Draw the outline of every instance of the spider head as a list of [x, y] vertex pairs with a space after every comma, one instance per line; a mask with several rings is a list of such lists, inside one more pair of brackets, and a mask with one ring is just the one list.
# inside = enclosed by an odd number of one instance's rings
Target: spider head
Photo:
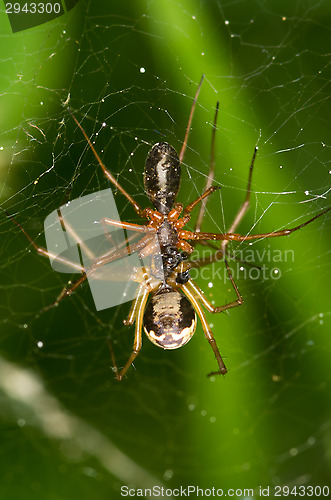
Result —
[[191, 304], [187, 298], [178, 291], [168, 287], [164, 287], [153, 295], [146, 308], [144, 315], [143, 324], [145, 333], [152, 343], [164, 349], [175, 349], [183, 346], [189, 341], [195, 332], [197, 320], [195, 312]]
[[173, 205], [179, 189], [181, 174], [181, 170], [179, 158], [175, 149], [167, 143], [161, 142], [154, 145], [148, 154], [146, 161], [144, 173], [144, 185], [146, 193], [156, 210], [165, 215], [169, 213]]

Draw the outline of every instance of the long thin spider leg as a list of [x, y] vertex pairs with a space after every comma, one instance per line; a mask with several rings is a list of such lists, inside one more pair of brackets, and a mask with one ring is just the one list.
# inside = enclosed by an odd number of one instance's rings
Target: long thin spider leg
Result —
[[[123, 257], [125, 257], [128, 253], [128, 248], [124, 248], [116, 252], [113, 251], [113, 249], [97, 259], [88, 269], [84, 270], [82, 276], [72, 283], [69, 287], [65, 286], [55, 301], [41, 310], [41, 312], [45, 312], [50, 309], [57, 306], [65, 297], [70, 295], [88, 278], [100, 268], [105, 265]], [[146, 236], [138, 242], [130, 246], [130, 253], [136, 252], [140, 250], [146, 246], [148, 242], [146, 242]]]
[[[132, 253], [142, 250], [153, 242], [152, 236], [146, 235], [141, 240], [136, 243], [130, 244], [129, 248], [126, 247], [119, 250], [113, 248], [101, 256], [94, 260], [94, 261], [90, 267], [86, 269], [82, 266], [72, 262], [58, 255], [53, 254], [42, 247], [39, 247], [21, 225], [4, 209], [2, 209], [8, 218], [10, 218], [26, 237], [37, 253], [45, 257], [51, 258], [69, 266], [71, 268], [81, 272], [83, 274], [69, 286], [65, 286], [55, 301], [51, 304], [41, 309], [41, 313], [57, 306], [63, 298], [70, 295], [91, 275], [98, 269], [104, 265], [127, 255], [129, 250]], [[140, 232], [155, 232], [154, 228], [149, 228], [145, 231], [146, 226], [133, 225], [135, 231], [140, 230]], [[127, 223], [120, 223], [107, 219], [107, 224], [114, 225], [120, 225], [128, 230]], [[78, 240], [76, 244], [80, 244]]]
[[54, 255], [43, 248], [38, 246], [30, 236], [25, 230], [6, 210], [2, 209], [5, 213], [17, 226], [22, 232], [31, 244], [37, 253], [45, 257], [52, 258], [56, 259], [62, 263], [66, 264], [73, 269], [75, 268], [83, 273], [80, 278], [73, 283], [69, 288], [66, 285], [58, 297], [55, 302], [44, 308], [40, 311], [41, 313], [53, 307], [57, 306], [60, 301], [67, 295], [69, 295], [81, 284], [85, 281], [87, 277], [85, 271], [83, 267], [59, 257], [59, 256]]
[[123, 320], [124, 325], [129, 326], [133, 325], [136, 319], [138, 310], [140, 306], [140, 299], [142, 295], [142, 293], [146, 287], [149, 292], [153, 291], [154, 288], [150, 287], [147, 280], [145, 278], [145, 281], [141, 283], [139, 288], [137, 294], [136, 298], [133, 299], [129, 313], [127, 318]]
[[8, 218], [12, 220], [25, 236], [33, 247], [37, 253], [45, 257], [55, 259], [59, 262], [66, 265], [73, 270], [73, 269], [79, 272], [84, 272], [84, 267], [67, 259], [61, 257], [50, 252], [44, 248], [37, 245], [31, 237], [19, 223], [4, 209], [2, 209]]
[[210, 186], [205, 190], [201, 196], [200, 196], [194, 201], [185, 207], [183, 214], [184, 217], [191, 212], [196, 205], [200, 202], [203, 202], [203, 200], [215, 191], [218, 190], [222, 189], [221, 188], [220, 186]]
[[[210, 166], [208, 175], [205, 186], [204, 191], [207, 191], [212, 185], [214, 179], [215, 165], [215, 144], [216, 130], [217, 122], [219, 107], [219, 102], [217, 102], [216, 106], [214, 119], [212, 133], [211, 147], [210, 156]], [[199, 233], [201, 226], [205, 211], [206, 205], [206, 200], [204, 200], [201, 205], [199, 213], [196, 222], [195, 227], [195, 231]]]
[[[250, 204], [251, 188], [252, 177], [254, 165], [258, 149], [258, 147], [256, 146], [253, 154], [249, 170], [248, 182], [247, 187], [245, 199], [241, 205], [232, 223], [228, 229], [227, 233], [233, 233], [236, 229], [246, 213], [248, 209]], [[229, 242], [224, 241], [221, 246], [221, 250], [224, 252]]]
[[263, 233], [252, 235], [242, 235], [234, 233], [218, 233], [208, 233], [204, 232], [196, 233], [188, 231], [183, 230], [179, 231], [179, 239], [196, 240], [194, 241], [203, 240], [211, 240], [218, 241], [216, 240], [236, 241], [248, 241], [265, 238], [274, 237], [285, 236], [306, 226], [314, 221], [326, 213], [331, 210], [331, 206], [329, 208], [321, 212], [312, 218], [305, 222], [299, 225], [289, 229], [280, 230], [267, 233]]
[[151, 209], [142, 209], [140, 206], [118, 182], [105, 166], [102, 161], [82, 126], [76, 118], [70, 109], [71, 108], [67, 108], [71, 115], [74, 120], [80, 129], [86, 140], [94, 155], [103, 171], [104, 174], [108, 179], [127, 199], [130, 202], [137, 214], [143, 217], [146, 217], [148, 211], [151, 211]]
[[[61, 300], [65, 297], [72, 294], [89, 276], [91, 274], [100, 267], [115, 260], [127, 255], [128, 249], [126, 248], [116, 251], [112, 249], [105, 254], [96, 259], [89, 269], [85, 269], [84, 267], [53, 254], [47, 251], [45, 248], [39, 247], [25, 230], [5, 209], [2, 209], [7, 216], [13, 221], [22, 232], [31, 244], [37, 253], [45, 257], [52, 258], [71, 267], [71, 269], [76, 269], [83, 274], [69, 286], [65, 286], [55, 301], [41, 310], [42, 313], [58, 305]], [[146, 236], [138, 242], [130, 245], [130, 253], [138, 251], [148, 245], [150, 237]], [[152, 231], [156, 232], [153, 228]], [[143, 225], [138, 227], [144, 227]]]
[[74, 281], [69, 287], [67, 286], [64, 287], [54, 302], [45, 307], [40, 310], [40, 313], [43, 313], [53, 308], [58, 306], [61, 301], [66, 297], [72, 294], [87, 278], [88, 277], [86, 273], [83, 273], [80, 278]]
[[189, 280], [186, 284], [183, 285], [183, 290], [187, 288], [191, 290], [189, 291], [197, 296], [197, 297], [202, 303], [207, 310], [212, 313], [219, 313], [227, 310], [231, 308], [236, 307], [243, 304], [244, 301], [232, 276], [230, 268], [225, 258], [224, 260], [230, 281], [235, 291], [237, 296], [236, 300], [224, 305], [220, 306], [215, 306], [211, 304], [202, 291], [196, 284], [193, 280]]
[[213, 350], [219, 367], [219, 373], [225, 375], [227, 372], [227, 370], [213, 335], [213, 333], [210, 328], [204, 312], [195, 294], [190, 289], [187, 285], [181, 285], [181, 288], [192, 304], [198, 315], [200, 319], [203, 329], [205, 336]]
[[141, 293], [141, 290], [142, 292], [144, 284], [140, 285], [139, 291], [136, 298], [134, 299], [133, 299], [129, 313], [129, 314], [127, 318], [123, 320], [124, 325], [129, 326], [133, 325], [134, 322], [136, 318], [137, 312], [139, 306]]
[[179, 156], [180, 163], [182, 163], [185, 153], [187, 145], [188, 138], [191, 127], [194, 112], [196, 104], [204, 78], [204, 73], [202, 76], [195, 95], [192, 105], [188, 122], [184, 139], [182, 147]]
[[143, 293], [137, 300], [136, 308], [135, 329], [135, 335], [133, 349], [132, 353], [124, 366], [119, 373], [116, 364], [114, 367], [117, 381], [122, 381], [123, 377], [135, 359], [138, 355], [142, 345], [142, 333], [143, 319], [145, 308], [149, 294], [148, 290], [144, 289]]
[[[249, 173], [248, 181], [245, 200], [240, 207], [230, 227], [229, 232], [233, 232], [243, 218], [245, 214], [249, 207], [250, 201], [252, 176], [254, 164], [258, 148], [256, 147], [254, 151], [250, 166]], [[215, 262], [222, 260], [224, 255], [227, 255], [231, 258], [226, 249], [229, 240], [224, 239], [221, 244], [221, 248], [217, 250], [211, 259], [201, 259], [198, 265], [192, 265], [192, 267], [201, 267], [210, 263]], [[194, 232], [199, 232], [201, 226], [202, 220], [204, 213], [201, 206], [200, 212], [197, 220]], [[212, 145], [212, 149], [211, 158], [214, 158], [214, 146], [216, 126], [217, 115], [218, 107], [216, 110], [214, 123]], [[206, 188], [209, 183], [210, 174], [207, 179]], [[203, 202], [204, 208], [205, 206], [205, 202]], [[210, 184], [212, 181], [210, 179]]]
[[102, 224], [109, 225], [137, 232], [150, 233], [156, 233], [155, 229], [153, 227], [145, 225], [141, 225], [132, 223], [123, 222], [107, 218], [103, 218], [101, 221]]
[[253, 154], [249, 170], [249, 174], [247, 187], [245, 199], [241, 206], [240, 207], [232, 223], [228, 230], [228, 232], [233, 233], [243, 218], [249, 207], [250, 202], [252, 177], [254, 165], [258, 149], [258, 147], [256, 146]]
[[181, 288], [185, 294], [189, 297], [199, 316], [206, 336], [215, 354], [219, 367], [219, 371], [209, 373], [208, 376], [219, 374], [226, 374], [227, 370], [216, 343], [205, 316], [199, 303], [199, 300], [207, 310], [212, 313], [219, 313], [243, 304], [243, 299], [233, 278], [230, 269], [226, 260], [224, 259], [229, 278], [237, 296], [236, 300], [222, 306], [213, 306], [193, 280], [189, 280], [186, 284], [181, 285]]
[[[142, 258], [146, 257], [151, 254], [155, 250], [159, 250], [159, 244], [155, 227], [144, 225], [133, 224], [105, 218], [100, 221], [104, 227], [106, 236], [108, 239], [108, 235], [106, 226], [109, 225], [122, 228], [128, 231], [130, 230], [139, 233], [147, 233], [145, 237], [140, 240], [140, 243], [144, 242], [144, 247], [137, 248], [142, 250], [141, 255]], [[137, 250], [131, 250], [135, 247], [131, 245], [132, 238], [129, 237], [125, 239], [127, 247], [129, 254]]]

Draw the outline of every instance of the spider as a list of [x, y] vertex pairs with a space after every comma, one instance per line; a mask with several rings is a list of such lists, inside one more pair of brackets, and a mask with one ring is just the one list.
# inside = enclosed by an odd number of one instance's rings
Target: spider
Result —
[[[104, 224], [142, 233], [140, 241], [132, 245], [132, 250], [145, 255], [152, 255], [155, 261], [161, 261], [163, 271], [162, 280], [153, 280], [153, 271], [146, 272], [139, 286], [139, 292], [133, 302], [125, 325], [135, 325], [133, 350], [122, 370], [117, 368], [112, 350], [111, 351], [116, 379], [120, 382], [141, 350], [143, 330], [153, 344], [167, 350], [180, 348], [191, 339], [196, 329], [198, 316], [201, 322], [205, 336], [214, 352], [218, 365], [218, 370], [210, 372], [208, 376], [219, 374], [225, 375], [227, 370], [205, 315], [203, 307], [210, 313], [220, 313], [243, 304], [243, 299], [233, 278], [226, 258], [228, 241], [249, 241], [264, 238], [286, 236], [308, 225], [331, 209], [330, 207], [298, 226], [282, 230], [252, 235], [242, 235], [234, 232], [249, 208], [253, 168], [258, 148], [256, 147], [250, 164], [246, 196], [227, 232], [223, 233], [201, 232], [200, 227], [204, 212], [206, 198], [220, 187], [212, 185], [214, 165], [215, 132], [219, 104], [216, 105], [212, 136], [210, 172], [204, 192], [195, 200], [185, 207], [176, 201], [181, 179], [181, 165], [184, 155], [196, 103], [203, 79], [203, 75], [193, 101], [184, 139], [180, 154], [167, 142], [157, 142], [148, 153], [144, 171], [144, 190], [154, 208], [142, 208], [119, 183], [103, 163], [81, 124], [69, 109], [68, 110], [85, 138], [105, 176], [128, 200], [137, 214], [149, 221], [141, 225], [104, 218]], [[194, 267], [199, 267], [223, 259], [236, 297], [232, 302], [218, 306], [213, 306], [190, 276], [191, 265], [187, 259], [198, 242], [221, 241], [221, 245], [212, 258], [195, 262]], [[119, 257], [118, 253], [108, 252], [93, 263], [90, 269], [82, 269], [82, 276], [68, 288], [64, 288], [53, 305], [57, 305], [64, 297], [71, 294], [97, 268]], [[194, 231], [183, 229], [190, 220], [192, 210], [201, 202], [200, 211]], [[47, 250], [38, 246], [20, 225], [7, 213], [28, 239], [38, 253], [49, 257]], [[156, 234], [159, 244], [159, 251], [155, 250], [154, 238]]]

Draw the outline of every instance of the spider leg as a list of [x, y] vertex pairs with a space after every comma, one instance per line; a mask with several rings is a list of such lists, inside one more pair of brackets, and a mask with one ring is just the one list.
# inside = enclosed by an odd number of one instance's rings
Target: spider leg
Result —
[[[114, 249], [112, 249], [94, 261], [94, 262], [89, 269], [85, 269], [84, 267], [59, 256], [53, 254], [42, 247], [39, 247], [25, 230], [7, 211], [3, 209], [5, 213], [17, 226], [21, 230], [33, 247], [37, 253], [45, 257], [51, 258], [67, 265], [73, 269], [82, 272], [82, 275], [69, 286], [65, 286], [55, 301], [41, 310], [42, 313], [58, 305], [61, 300], [65, 297], [72, 294], [94, 271], [100, 267], [117, 259], [127, 255], [128, 251], [126, 247], [120, 250], [114, 252]], [[149, 243], [147, 235], [138, 242], [130, 245], [130, 254], [143, 248]], [[147, 227], [145, 226], [137, 226], [140, 227]], [[156, 231], [152, 228], [151, 228], [154, 232]]]
[[331, 207], [329, 207], [307, 221], [299, 225], [289, 229], [279, 230], [280, 231], [275, 231], [268, 233], [259, 234], [255, 235], [249, 235], [245, 236], [239, 235], [234, 235], [238, 237], [232, 239], [239, 241], [246, 241], [254, 240], [260, 238], [276, 237], [289, 235], [290, 234], [306, 226], [314, 221], [323, 215], [331, 210]]
[[[139, 353], [142, 345], [142, 332], [143, 318], [148, 297], [149, 293], [148, 289], [144, 289], [142, 295], [137, 297], [131, 309], [128, 319], [131, 325], [136, 320], [135, 329], [135, 334], [132, 354], [130, 356], [123, 368], [119, 372], [116, 364], [114, 355], [112, 356], [115, 373], [117, 381], [121, 381], [123, 377]], [[133, 318], [133, 312], [136, 315]]]
[[[126, 238], [127, 250], [130, 254], [137, 251], [141, 249], [140, 256], [142, 259], [152, 254], [154, 250], [159, 250], [159, 243], [158, 239], [156, 235], [156, 229], [151, 225], [158, 226], [159, 224], [158, 214], [156, 211], [157, 218], [151, 221], [149, 225], [142, 225], [123, 222], [106, 218], [102, 219], [101, 222], [105, 229], [106, 224], [111, 226], [120, 227], [127, 230], [131, 230], [137, 232], [150, 233], [145, 236], [137, 243], [131, 244], [132, 238]], [[108, 234], [105, 230], [106, 237], [108, 238]], [[110, 236], [110, 241], [112, 240], [111, 233]], [[107, 252], [106, 256], [107, 255], [111, 252]], [[103, 258], [102, 256], [99, 260]]]
[[[184, 210], [184, 216], [192, 211], [192, 210], [197, 204], [216, 190], [221, 188], [220, 187], [212, 186], [214, 176], [215, 164], [215, 139], [217, 119], [219, 107], [219, 102], [217, 102], [216, 107], [213, 125], [212, 138], [210, 160], [210, 167], [204, 191], [202, 195], [198, 197], [195, 201], [188, 205]], [[203, 201], [196, 224], [195, 231], [199, 231], [204, 213], [205, 205]], [[195, 97], [194, 107], [198, 96], [198, 91]], [[189, 120], [188, 131], [191, 123]], [[188, 133], [187, 131], [185, 138], [186, 140]], [[199, 88], [201, 86], [202, 80], [201, 80]], [[189, 119], [191, 120], [191, 115]], [[200, 90], [200, 88], [197, 89]]]
[[[104, 265], [120, 258], [125, 257], [128, 253], [128, 248], [124, 248], [116, 252], [112, 250], [106, 253], [102, 256], [95, 260], [91, 267], [83, 271], [82, 276], [73, 282], [69, 287], [65, 286], [55, 301], [41, 310], [41, 312], [45, 312], [50, 309], [57, 306], [62, 299], [70, 295], [91, 275], [98, 269]], [[130, 249], [131, 253], [137, 251], [145, 246], [144, 237], [140, 241], [135, 244], [131, 245]]]
[[142, 295], [145, 288], [146, 288], [148, 292], [152, 292], [159, 284], [158, 282], [156, 286], [155, 284], [151, 286], [148, 274], [144, 268], [143, 271], [143, 281], [141, 281], [140, 286], [138, 290], [136, 298], [133, 299], [128, 317], [124, 320], [123, 321], [124, 325], [129, 326], [133, 325], [134, 321], [135, 321], [139, 305], [139, 300]]
[[37, 253], [45, 257], [56, 259], [62, 263], [67, 265], [73, 269], [76, 269], [82, 273], [81, 277], [77, 280], [68, 288], [67, 286], [63, 289], [58, 297], [55, 302], [44, 308], [39, 312], [44, 312], [49, 309], [58, 305], [58, 304], [65, 296], [69, 295], [81, 284], [86, 280], [87, 276], [84, 267], [72, 262], [68, 260], [55, 255], [49, 252], [43, 247], [39, 247], [25, 230], [7, 211], [3, 209], [6, 215], [12, 220], [25, 236], [31, 244]]
[[45, 257], [55, 259], [71, 268], [76, 270], [80, 272], [84, 272], [84, 267], [67, 259], [58, 256], [50, 252], [44, 248], [37, 245], [31, 237], [21, 225], [21, 224], [16, 221], [5, 209], [2, 209], [8, 218], [12, 220], [25, 236], [33, 247], [37, 253]]
[[[204, 191], [207, 191], [212, 185], [214, 179], [215, 163], [215, 144], [216, 130], [217, 120], [219, 108], [219, 102], [217, 102], [216, 106], [214, 119], [212, 133], [211, 147], [210, 156], [210, 166], [208, 176], [206, 182]], [[205, 211], [206, 207], [206, 201], [203, 201], [201, 205], [199, 213], [196, 221], [195, 228], [196, 232], [200, 231], [201, 226]]]
[[145, 225], [141, 225], [132, 223], [123, 222], [106, 218], [101, 219], [101, 223], [105, 225], [109, 225], [122, 228], [128, 230], [139, 232], [150, 233], [155, 233], [155, 229], [153, 227]]
[[250, 164], [248, 182], [246, 192], [246, 196], [244, 201], [240, 207], [228, 231], [228, 232], [233, 233], [243, 218], [249, 207], [250, 202], [252, 177], [254, 165], [258, 149], [257, 145], [254, 150], [253, 156]]
[[127, 199], [131, 204], [138, 215], [142, 217], [147, 217], [151, 213], [155, 211], [149, 208], [143, 210], [140, 206], [119, 183], [105, 166], [86, 133], [82, 126], [73, 114], [69, 107], [67, 108], [77, 125], [80, 129], [86, 140], [95, 157], [99, 164], [102, 169], [105, 176]]
[[137, 310], [139, 305], [139, 301], [141, 293], [141, 289], [140, 288], [137, 296], [132, 302], [128, 317], [124, 320], [123, 319], [123, 324], [126, 326], [131, 326], [133, 325], [136, 318]]
[[[183, 213], [183, 217], [176, 221], [173, 225], [176, 230], [177, 231], [183, 227], [189, 222], [190, 218], [190, 213], [196, 205], [207, 197], [211, 194], [216, 190], [221, 189], [219, 186], [211, 186], [200, 196], [193, 202], [186, 206]], [[182, 205], [178, 203], [174, 209], [168, 214], [168, 220], [170, 220], [171, 216], [174, 221], [177, 217], [182, 209]]]
[[227, 372], [227, 370], [221, 355], [218, 348], [212, 332], [210, 329], [209, 325], [204, 312], [195, 294], [191, 292], [190, 287], [187, 287], [188, 283], [184, 284], [186, 285], [181, 285], [181, 288], [192, 304], [198, 315], [200, 319], [203, 329], [205, 336], [213, 350], [220, 370], [216, 373], [225, 375]]
[[[253, 156], [251, 162], [249, 170], [248, 182], [247, 187], [245, 199], [241, 205], [231, 225], [227, 232], [232, 233], [234, 232], [246, 213], [248, 209], [250, 204], [251, 188], [251, 184], [254, 165], [258, 149], [257, 145], [254, 150]], [[227, 241], [223, 241], [220, 249], [224, 252], [228, 244]]]
[[207, 197], [215, 191], [221, 189], [221, 187], [219, 186], [210, 186], [209, 188], [204, 191], [202, 195], [200, 196], [194, 201], [185, 207], [183, 214], [184, 217], [191, 212], [196, 205]]
[[[247, 211], [250, 205], [251, 185], [254, 163], [258, 149], [259, 148], [255, 147], [249, 170], [249, 174], [247, 187], [245, 200], [240, 207], [227, 233], [233, 233], [243, 218]], [[213, 179], [214, 171], [214, 155], [215, 135], [218, 106], [216, 109], [214, 122], [212, 142], [211, 153], [211, 165], [209, 174], [207, 179], [206, 188], [207, 191], [209, 189]], [[200, 232], [200, 229], [206, 205], [205, 200], [201, 207], [198, 218], [196, 224], [194, 232]], [[217, 256], [215, 261], [220, 260], [226, 253], [226, 248], [228, 244], [228, 240], [224, 239], [221, 245], [221, 247], [217, 252]]]
[[67, 286], [64, 287], [59, 295], [55, 301], [47, 306], [41, 309], [40, 313], [43, 313], [53, 308], [58, 306], [61, 301], [67, 296], [71, 295], [87, 278], [87, 273], [84, 272], [81, 276], [81, 277], [74, 281], [69, 287]]
[[219, 371], [215, 372], [211, 372], [208, 376], [219, 374], [226, 374], [227, 372], [224, 362], [218, 348], [212, 332], [209, 327], [207, 320], [199, 302], [199, 300], [207, 310], [212, 313], [219, 313], [243, 304], [243, 299], [232, 277], [230, 269], [226, 260], [224, 259], [230, 280], [237, 296], [237, 299], [229, 303], [222, 306], [213, 306], [205, 296], [201, 289], [190, 279], [186, 284], [181, 285], [181, 288], [191, 301], [199, 316], [202, 324], [205, 335], [213, 350], [219, 366]]
[[193, 101], [187, 126], [185, 135], [182, 147], [179, 156], [180, 163], [182, 163], [186, 149], [187, 145], [188, 138], [190, 130], [194, 112], [196, 104], [204, 78], [204, 74], [203, 74], [200, 81]]
[[235, 241], [248, 241], [265, 238], [274, 237], [285, 236], [290, 234], [304, 227], [331, 210], [331, 207], [329, 207], [307, 221], [299, 225], [292, 228], [277, 231], [273, 231], [268, 233], [263, 233], [252, 235], [242, 235], [234, 233], [208, 233], [187, 231], [183, 230], [179, 231], [179, 238], [197, 241], [202, 240], [211, 240], [218, 241], [216, 240]]
[[[107, 218], [101, 219], [101, 224], [103, 225], [104, 231], [106, 237], [114, 247], [116, 246], [113, 240], [112, 234], [107, 231], [107, 225], [118, 227], [136, 232], [152, 233], [152, 234], [156, 235], [156, 228], [158, 228], [164, 217], [156, 211], [151, 215], [151, 221], [148, 225], [146, 224], [143, 225], [124, 222]], [[130, 242], [134, 239], [136, 235], [134, 235], [126, 238], [126, 243], [129, 249], [130, 247]]]
[[206, 297], [203, 292], [198, 286], [198, 285], [191, 280], [190, 280], [182, 287], [188, 287], [192, 293], [196, 295], [202, 303], [207, 310], [212, 313], [219, 313], [229, 309], [243, 304], [244, 301], [233, 278], [227, 261], [224, 259], [225, 264], [227, 269], [228, 275], [237, 296], [236, 300], [232, 302], [222, 306], [213, 306], [210, 302]]

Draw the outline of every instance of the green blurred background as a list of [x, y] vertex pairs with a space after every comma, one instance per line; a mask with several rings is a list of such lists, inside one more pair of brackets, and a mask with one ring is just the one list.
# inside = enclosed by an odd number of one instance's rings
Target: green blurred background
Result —
[[[253, 488], [257, 497], [261, 486], [331, 485], [330, 351], [331, 315], [330, 303], [330, 218], [329, 214], [289, 237], [231, 247], [248, 257], [252, 252], [268, 269], [279, 268], [280, 278], [248, 279], [243, 270], [236, 281], [245, 301], [244, 306], [222, 315], [208, 317], [230, 373], [224, 378], [207, 379], [206, 374], [217, 367], [200, 325], [190, 344], [177, 351], [161, 351], [144, 338], [142, 352], [122, 383], [115, 382], [106, 340], [110, 337], [119, 365], [123, 365], [131, 352], [133, 330], [122, 325], [130, 305], [96, 313], [88, 285], [47, 313], [40, 310], [54, 301], [69, 277], [53, 272], [47, 259], [37, 256], [22, 233], [2, 212], [0, 216], [0, 414], [1, 418], [0, 497], [6, 499], [120, 498], [121, 484], [142, 488], [160, 484], [170, 489], [194, 484], [202, 488]], [[222, 185], [222, 195], [210, 198], [203, 229], [225, 231], [244, 198], [249, 165], [255, 145], [259, 146], [253, 181], [252, 206], [240, 228], [241, 234], [271, 231], [300, 224], [329, 205], [330, 173], [330, 81], [329, 36], [331, 9], [329, 2], [308, 0], [299, 2], [271, 1], [125, 0], [121, 2], [81, 2], [63, 16], [42, 25], [13, 34], [2, 4], [0, 12], [0, 203], [42, 247], [44, 218], [69, 196], [73, 199], [109, 186], [65, 106], [69, 105], [92, 139], [105, 164], [140, 204], [146, 206], [141, 177], [147, 152], [152, 144], [163, 139], [180, 150], [193, 98], [201, 75], [205, 74], [184, 162], [180, 201], [190, 201], [202, 192], [208, 171], [212, 124], [216, 101], [220, 102], [216, 147], [215, 183]], [[209, 277], [196, 279], [211, 300], [220, 305], [235, 299], [230, 284]], [[123, 220], [138, 221], [132, 209], [120, 195], [115, 196]], [[236, 498], [252, 497], [238, 490]]]

